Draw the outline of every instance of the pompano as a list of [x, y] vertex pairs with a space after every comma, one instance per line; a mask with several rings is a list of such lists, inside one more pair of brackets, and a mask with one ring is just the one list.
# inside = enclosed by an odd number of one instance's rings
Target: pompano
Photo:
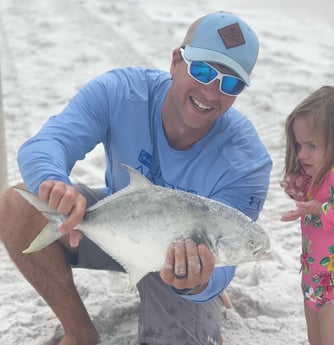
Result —
[[[173, 240], [191, 238], [197, 243], [205, 243], [210, 249], [216, 260], [216, 266], [233, 265], [255, 260], [267, 255], [270, 245], [269, 237], [265, 231], [256, 223], [239, 211], [215, 200], [178, 190], [170, 189], [152, 184], [148, 179], [131, 167], [123, 165], [130, 175], [130, 183], [127, 187], [100, 201], [87, 209], [83, 220], [76, 228], [122, 265], [128, 274], [131, 286], [137, 283], [146, 273], [160, 270], [163, 266], [168, 246]], [[40, 250], [61, 237], [62, 235], [58, 229], [65, 217], [60, 215], [33, 194], [24, 190], [15, 189], [50, 221], [24, 252], [28, 253]]]

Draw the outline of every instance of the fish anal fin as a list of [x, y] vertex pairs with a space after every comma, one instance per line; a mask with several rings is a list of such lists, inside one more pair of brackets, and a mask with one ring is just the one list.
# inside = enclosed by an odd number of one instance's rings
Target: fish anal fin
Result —
[[113, 257], [113, 259], [117, 261], [124, 269], [126, 272], [128, 276], [128, 290], [134, 290], [137, 284], [148, 272], [145, 270], [139, 270], [137, 266], [125, 265], [121, 260], [117, 260], [117, 258]]
[[133, 272], [128, 271], [129, 281], [128, 289], [133, 289], [137, 284], [148, 272], [139, 272], [138, 270], [136, 271], [131, 271]]

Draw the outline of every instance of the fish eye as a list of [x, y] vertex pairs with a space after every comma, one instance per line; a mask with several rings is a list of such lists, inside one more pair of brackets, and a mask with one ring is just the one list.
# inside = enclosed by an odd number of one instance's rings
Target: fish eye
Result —
[[247, 248], [250, 249], [254, 249], [255, 247], [255, 241], [253, 240], [248, 240], [247, 243]]

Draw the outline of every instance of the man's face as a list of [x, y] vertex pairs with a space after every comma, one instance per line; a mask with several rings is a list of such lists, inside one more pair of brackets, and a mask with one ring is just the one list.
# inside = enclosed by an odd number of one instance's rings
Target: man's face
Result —
[[[216, 119], [225, 113], [235, 101], [236, 97], [227, 95], [220, 92], [219, 88], [220, 82], [218, 79], [206, 85], [204, 85], [197, 81], [188, 74], [186, 62], [182, 58], [179, 49], [173, 51], [173, 59], [171, 67], [171, 73], [173, 77], [173, 82], [171, 90], [175, 99], [175, 106], [180, 120], [184, 125], [194, 129], [200, 129], [207, 130], [211, 128]], [[212, 65], [222, 73], [234, 74], [232, 71], [220, 65], [214, 64]]]

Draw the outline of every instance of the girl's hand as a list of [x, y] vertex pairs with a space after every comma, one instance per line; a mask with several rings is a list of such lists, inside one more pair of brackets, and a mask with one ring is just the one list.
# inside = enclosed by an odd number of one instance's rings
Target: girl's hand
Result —
[[285, 193], [290, 197], [295, 200], [300, 201], [304, 199], [305, 189], [307, 182], [307, 180], [304, 175], [300, 174], [286, 174], [280, 184], [281, 187], [284, 188]]
[[309, 214], [320, 215], [322, 211], [321, 206], [322, 208], [322, 204], [320, 201], [314, 200], [310, 200], [312, 201], [302, 202], [303, 201], [296, 202], [296, 209], [292, 210], [281, 216], [281, 221], [292, 221], [296, 220], [301, 217]]

